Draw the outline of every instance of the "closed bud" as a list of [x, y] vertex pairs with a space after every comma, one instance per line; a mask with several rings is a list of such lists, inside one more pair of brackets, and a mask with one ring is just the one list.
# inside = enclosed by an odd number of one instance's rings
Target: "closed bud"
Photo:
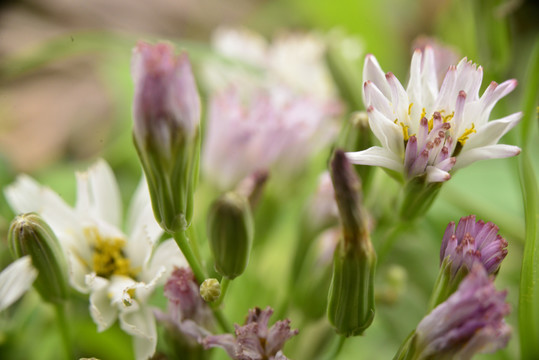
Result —
[[215, 267], [218, 273], [229, 279], [233, 279], [243, 273], [248, 263], [249, 256], [253, 238], [253, 223], [250, 206], [246, 198], [233, 192], [228, 192], [215, 201], [212, 206], [208, 215], [208, 227], [207, 231], [211, 248], [215, 262]]
[[220, 297], [221, 291], [221, 286], [218, 280], [214, 278], [210, 278], [204, 280], [200, 287], [200, 295], [207, 303], [211, 303], [215, 301]]
[[132, 74], [135, 84], [135, 94], [133, 107], [134, 127], [134, 140], [148, 183], [155, 217], [163, 229], [169, 232], [184, 230], [189, 226], [193, 209], [193, 192], [198, 177], [199, 145], [200, 100], [189, 60], [186, 53], [175, 56], [172, 46], [161, 43], [154, 46], [140, 42], [134, 51], [132, 62]]
[[57, 239], [54, 233], [45, 221], [38, 215], [34, 213], [28, 213], [17, 216], [10, 225], [8, 239], [11, 250], [16, 257], [20, 258], [27, 255], [31, 257], [33, 266], [39, 272], [36, 280], [33, 285], [45, 301], [58, 304], [66, 300], [68, 296], [67, 277], [65, 271], [66, 267], [64, 257]]
[[352, 336], [361, 335], [370, 325], [374, 318], [374, 273], [376, 265], [376, 255], [370, 240], [366, 217], [361, 202], [360, 181], [342, 151], [336, 151], [331, 164], [331, 173], [335, 191], [335, 197], [338, 205], [343, 231], [343, 236], [334, 253], [333, 275], [328, 298], [328, 316], [330, 322], [338, 333], [344, 336]]

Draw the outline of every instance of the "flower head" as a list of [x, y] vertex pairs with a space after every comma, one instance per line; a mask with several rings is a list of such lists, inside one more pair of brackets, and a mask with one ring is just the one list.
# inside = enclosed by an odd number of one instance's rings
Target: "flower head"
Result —
[[506, 291], [496, 291], [493, 283], [482, 266], [474, 266], [471, 272], [462, 282], [457, 291], [444, 302], [438, 306], [420, 322], [416, 329], [415, 340], [416, 344], [415, 348], [418, 355], [414, 359], [470, 359], [477, 353], [488, 353], [493, 352], [506, 346], [512, 331], [503, 318], [510, 313], [510, 306], [505, 301]]
[[479, 91], [482, 80], [483, 70], [465, 58], [456, 65], [449, 68], [440, 87], [436, 75], [436, 65], [433, 50], [427, 46], [424, 51], [416, 50], [412, 58], [409, 81], [406, 90], [392, 73], [384, 74], [374, 56], [367, 55], [364, 67], [364, 102], [367, 108], [370, 127], [383, 146], [374, 146], [366, 150], [347, 154], [351, 161], [356, 164], [381, 166], [406, 179], [425, 176], [426, 182], [444, 182], [450, 178], [450, 172], [482, 159], [503, 158], [517, 155], [521, 150], [515, 146], [497, 144], [498, 140], [513, 127], [517, 124], [523, 113], [517, 113], [489, 122], [490, 114], [496, 102], [513, 90], [517, 84], [516, 80], [509, 80], [500, 84], [492, 82], [480, 98]]
[[48, 223], [58, 239], [67, 260], [70, 284], [80, 292], [89, 293], [90, 313], [100, 332], [104, 331], [118, 319], [123, 330], [134, 337], [134, 345], [137, 359], [146, 359], [154, 353], [157, 340], [157, 335], [153, 313], [145, 303], [157, 285], [164, 282], [173, 265], [180, 266], [186, 262], [172, 239], [157, 244], [162, 232], [152, 215], [146, 182], [141, 183], [132, 201], [127, 218], [127, 235], [122, 230], [121, 199], [117, 183], [109, 166], [103, 161], [99, 161], [87, 172], [77, 174], [77, 202], [75, 208], [70, 207], [53, 191], [40, 185], [28, 176], [20, 176], [15, 183], [6, 189], [6, 198], [16, 212], [37, 212]]
[[245, 102], [235, 89], [230, 88], [225, 92], [217, 95], [212, 98], [203, 155], [203, 169], [206, 175], [223, 190], [231, 190], [244, 178], [258, 171], [266, 171], [278, 166], [281, 173], [293, 173], [315, 152], [327, 143], [336, 133], [336, 129], [328, 117], [333, 112], [307, 96], [298, 96], [283, 88], [274, 88], [267, 91], [260, 90]]
[[451, 262], [451, 273], [456, 273], [460, 267], [465, 266], [470, 270], [475, 263], [479, 263], [483, 265], [488, 274], [495, 274], [499, 269], [501, 263], [507, 254], [507, 242], [498, 232], [499, 228], [491, 222], [486, 223], [481, 220], [476, 221], [475, 215], [470, 215], [460, 219], [456, 228], [454, 222], [450, 222], [447, 227], [443, 238], [440, 253], [440, 263], [442, 264], [446, 258]]
[[235, 325], [235, 337], [231, 334], [215, 335], [206, 337], [203, 342], [204, 348], [220, 347], [226, 350], [228, 354], [232, 359], [241, 360], [286, 360], [287, 358], [283, 355], [281, 350], [286, 341], [297, 334], [299, 330], [291, 330], [288, 319], [276, 322], [274, 325], [268, 328], [269, 319], [274, 312], [269, 306], [265, 311], [258, 308], [250, 309], [244, 326]]

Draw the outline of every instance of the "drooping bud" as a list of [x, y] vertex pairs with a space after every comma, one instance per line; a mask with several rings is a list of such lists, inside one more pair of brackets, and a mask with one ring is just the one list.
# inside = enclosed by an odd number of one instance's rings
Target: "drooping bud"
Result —
[[458, 287], [460, 282], [471, 270], [474, 264], [481, 264], [489, 275], [496, 275], [504, 258], [507, 254], [507, 242], [498, 232], [499, 228], [491, 222], [477, 221], [474, 214], [460, 219], [456, 228], [454, 222], [449, 223], [444, 234], [440, 252], [440, 268], [437, 281], [431, 299], [431, 309], [447, 299]]
[[475, 264], [471, 271], [461, 283], [458, 290], [426, 316], [418, 325], [415, 331], [406, 341], [394, 359], [401, 360], [430, 359], [471, 359], [476, 353], [491, 353], [506, 346], [512, 331], [503, 318], [510, 313], [510, 306], [505, 301], [507, 291], [496, 291], [492, 279], [487, 274], [483, 266]]
[[227, 192], [215, 201], [212, 205], [208, 215], [208, 227], [207, 231], [211, 249], [215, 262], [215, 267], [218, 273], [229, 279], [233, 279], [243, 273], [248, 263], [251, 248], [253, 240], [254, 229], [250, 206], [246, 198], [233, 192]]
[[56, 236], [46, 222], [38, 215], [34, 213], [28, 213], [17, 216], [11, 223], [8, 236], [9, 245], [13, 254], [18, 258], [29, 255], [32, 261], [33, 266], [38, 272], [38, 276], [34, 283], [34, 286], [44, 300], [58, 305], [68, 298], [67, 274], [65, 272], [66, 266], [64, 257]]
[[361, 185], [359, 179], [346, 158], [345, 153], [337, 149], [331, 163], [331, 173], [337, 202], [343, 230], [343, 237], [335, 250], [332, 282], [329, 293], [328, 304], [328, 316], [331, 323], [339, 334], [346, 336], [353, 336], [362, 334], [372, 323], [374, 316], [374, 272], [376, 264], [376, 255], [370, 240], [366, 215], [361, 203]]
[[161, 43], [154, 46], [140, 42], [134, 51], [132, 62], [132, 74], [135, 84], [135, 93], [133, 109], [134, 123], [134, 140], [149, 186], [155, 217], [163, 229], [169, 232], [184, 230], [189, 226], [193, 209], [193, 194], [198, 175], [199, 153], [199, 142], [200, 102], [190, 63], [186, 53], [175, 56], [172, 46]]
[[210, 278], [204, 280], [200, 287], [200, 295], [207, 303], [211, 303], [215, 301], [220, 298], [221, 292], [221, 286], [218, 280], [214, 278]]

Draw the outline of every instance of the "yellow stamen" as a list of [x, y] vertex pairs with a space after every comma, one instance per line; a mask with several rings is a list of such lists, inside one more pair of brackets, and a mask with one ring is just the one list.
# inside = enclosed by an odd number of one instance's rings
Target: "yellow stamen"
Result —
[[464, 145], [467, 140], [472, 133], [476, 133], [475, 126], [473, 122], [471, 128], [466, 129], [462, 135], [458, 138], [458, 142], [462, 144], [460, 145]]
[[431, 130], [432, 132], [433, 126], [433, 117], [431, 117], [431, 118], [428, 122], [428, 132], [430, 133]]
[[402, 127], [403, 137], [404, 141], [408, 141], [410, 137], [409, 134], [408, 129], [409, 131], [409, 126], [406, 125], [401, 122], [398, 122], [398, 119], [395, 119], [394, 123], [401, 126]]
[[92, 268], [95, 273], [99, 276], [107, 278], [113, 275], [120, 275], [134, 277], [137, 271], [131, 267], [130, 259], [126, 258], [123, 250], [125, 245], [125, 240], [120, 238], [103, 238], [95, 228], [87, 228], [85, 231], [86, 238], [93, 244]]
[[443, 122], [446, 123], [450, 121], [454, 116], [454, 110], [451, 114], [444, 116], [443, 117]]
[[422, 112], [420, 118], [421, 119], [426, 116], [426, 109], [424, 108], [422, 108]]
[[409, 104], [408, 113], [409, 117], [411, 114], [411, 110], [413, 106], [413, 103], [411, 103]]

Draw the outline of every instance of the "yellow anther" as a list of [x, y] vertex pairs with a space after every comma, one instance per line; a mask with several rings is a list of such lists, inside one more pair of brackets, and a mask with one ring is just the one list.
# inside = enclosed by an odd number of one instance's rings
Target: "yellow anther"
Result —
[[458, 142], [462, 144], [460, 145], [464, 145], [467, 140], [472, 133], [476, 133], [475, 126], [473, 122], [471, 128], [466, 129], [462, 135], [458, 138]]
[[413, 103], [411, 103], [409, 104], [408, 113], [409, 117], [411, 114], [411, 110], [413, 106]]
[[103, 238], [95, 228], [86, 228], [85, 233], [86, 237], [93, 246], [92, 265], [93, 271], [99, 276], [107, 278], [113, 275], [134, 276], [136, 272], [131, 266], [129, 259], [125, 257], [124, 252], [125, 240], [118, 238]]
[[451, 114], [444, 116], [443, 117], [443, 122], [446, 123], [450, 121], [454, 116], [454, 110]]
[[422, 112], [420, 118], [420, 120], [424, 117], [426, 116], [426, 109], [424, 108], [422, 108]]
[[409, 126], [402, 123], [403, 122], [398, 122], [398, 119], [395, 119], [394, 123], [401, 126], [402, 127], [403, 137], [404, 141], [408, 141], [410, 137], [409, 134]]
[[430, 133], [431, 130], [432, 132], [433, 126], [433, 117], [431, 117], [431, 118], [428, 122], [428, 132]]

